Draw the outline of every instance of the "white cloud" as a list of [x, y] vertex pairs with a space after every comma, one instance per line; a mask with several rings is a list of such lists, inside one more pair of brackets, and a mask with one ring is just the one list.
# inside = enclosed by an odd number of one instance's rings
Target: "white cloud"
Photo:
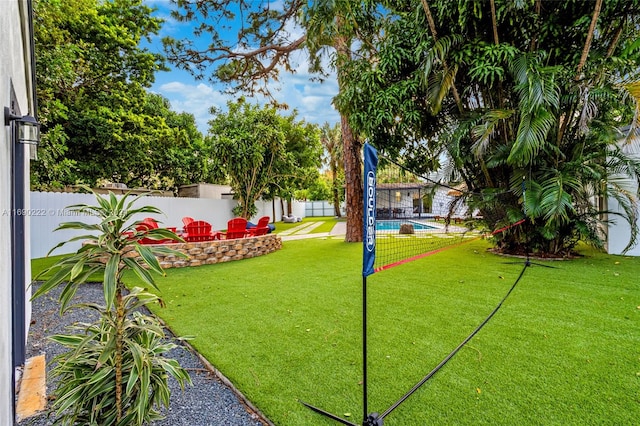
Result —
[[[338, 92], [337, 80], [334, 74], [330, 74], [322, 83], [313, 79], [319, 76], [310, 73], [307, 52], [295, 52], [291, 58], [291, 65], [296, 73], [291, 73], [281, 69], [278, 82], [268, 84], [273, 96], [278, 102], [287, 104], [290, 111], [297, 110], [299, 119], [318, 124], [326, 122], [333, 124], [339, 122], [339, 115], [332, 105], [332, 99]], [[175, 111], [190, 113], [194, 115], [198, 128], [206, 134], [208, 127], [207, 121], [211, 119], [210, 108], [216, 106], [224, 111], [228, 100], [236, 99], [238, 95], [225, 94], [221, 86], [207, 84], [197, 81], [186, 71], [173, 70], [167, 73], [159, 73], [152, 90], [166, 97]], [[190, 35], [184, 23], [176, 21], [167, 14], [171, 6], [163, 0], [144, 0], [149, 4], [158, 8], [155, 15], [166, 19], [161, 36], [170, 35], [178, 38]], [[285, 27], [290, 39], [294, 40], [303, 35], [301, 27], [292, 20]], [[269, 102], [264, 96], [247, 97], [248, 101], [263, 105]], [[270, 6], [274, 8], [282, 8], [281, 0], [270, 1]], [[330, 70], [329, 58], [325, 56], [324, 61], [325, 70]], [[161, 51], [160, 45], [155, 43], [154, 48]], [[158, 44], [160, 40], [153, 40]]]
[[153, 91], [160, 94], [169, 100], [173, 110], [179, 112], [186, 112], [194, 115], [197, 126], [201, 132], [206, 133], [208, 129], [208, 120], [211, 118], [210, 109], [213, 106], [220, 108], [225, 108], [229, 96], [203, 83], [198, 83], [183, 76], [179, 81], [170, 81], [154, 86]]
[[[299, 113], [299, 117], [311, 123], [322, 124], [327, 121], [331, 124], [339, 122], [339, 115], [332, 105], [332, 101], [338, 92], [337, 78], [333, 72], [321, 82], [316, 80], [318, 76], [309, 71], [307, 53], [299, 52], [293, 62], [295, 73], [290, 73], [281, 69], [280, 77], [281, 81], [281, 89], [273, 95], [280, 102], [287, 103], [291, 109], [296, 109]], [[326, 70], [330, 69], [327, 63]]]
[[[335, 79], [328, 79], [322, 83], [310, 81], [310, 75], [283, 73], [280, 77], [280, 82], [276, 83], [280, 90], [273, 92], [274, 98], [279, 102], [288, 104], [290, 110], [298, 110], [298, 118], [311, 123], [322, 124], [326, 122], [333, 124], [339, 122], [339, 115], [332, 105], [332, 99], [339, 92]], [[228, 100], [234, 100], [237, 96], [230, 95], [209, 85], [196, 82], [189, 74], [175, 73], [179, 80], [172, 80], [173, 74], [169, 73], [165, 82], [154, 86], [152, 90], [162, 95], [170, 101], [172, 109], [179, 112], [187, 112], [194, 115], [197, 125], [201, 132], [206, 133], [208, 129], [208, 122], [211, 118], [210, 109], [212, 105], [225, 111]], [[248, 101], [263, 105], [269, 101], [263, 96], [247, 97]]]

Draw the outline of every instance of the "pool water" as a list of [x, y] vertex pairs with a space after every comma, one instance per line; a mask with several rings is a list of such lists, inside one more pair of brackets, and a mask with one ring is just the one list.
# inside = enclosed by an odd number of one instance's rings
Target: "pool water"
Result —
[[406, 223], [412, 224], [415, 231], [424, 230], [437, 229], [436, 227], [425, 224], [421, 222], [412, 221], [408, 222], [407, 221], [391, 220], [380, 220], [376, 222], [376, 231], [399, 231], [401, 224]]

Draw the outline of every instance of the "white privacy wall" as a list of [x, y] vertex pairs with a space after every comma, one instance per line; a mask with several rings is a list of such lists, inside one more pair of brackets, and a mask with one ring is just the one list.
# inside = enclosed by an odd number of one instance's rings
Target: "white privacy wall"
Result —
[[[636, 242], [628, 251], [624, 252], [630, 242], [631, 230], [631, 226], [620, 214], [625, 212], [614, 197], [608, 197], [606, 204], [607, 218], [609, 222], [607, 225], [607, 240], [606, 244], [608, 254], [625, 254], [631, 256], [640, 256], [640, 244]], [[624, 153], [630, 156], [636, 161], [640, 161], [640, 134], [637, 129], [627, 127], [622, 129], [622, 136], [619, 141], [619, 146]], [[638, 186], [636, 181], [628, 176], [617, 174], [613, 174], [609, 176], [609, 182], [614, 182], [625, 191], [630, 194], [638, 194]], [[635, 208], [640, 214], [640, 201], [636, 200]], [[640, 225], [640, 216], [634, 225], [637, 230]]]
[[[66, 207], [76, 204], [96, 204], [95, 196], [91, 194], [40, 192], [31, 192], [31, 208], [29, 212], [31, 221], [31, 258], [45, 257], [50, 250], [62, 241], [66, 241], [75, 236], [82, 235], [81, 231], [67, 230], [54, 231], [61, 223], [79, 220], [86, 222], [95, 221], [95, 218], [74, 216]], [[163, 211], [162, 215], [141, 214], [134, 220], [140, 220], [147, 216], [152, 217], [161, 222], [161, 226], [182, 228], [182, 218], [186, 216], [209, 222], [214, 230], [226, 229], [228, 221], [233, 218], [232, 208], [237, 205], [237, 201], [225, 199], [187, 198], [179, 197], [162, 197], [144, 196], [133, 207], [140, 207], [144, 205], [152, 205]], [[273, 222], [282, 218], [281, 202], [277, 201], [260, 201], [256, 203], [258, 213], [254, 219], [254, 223], [260, 216], [270, 216]], [[55, 250], [51, 255], [71, 253], [81, 247], [81, 241], [75, 241]], [[304, 210], [304, 204], [294, 202], [294, 210]], [[297, 204], [302, 204], [301, 209]]]
[[[608, 225], [607, 240], [607, 252], [610, 254], [622, 254], [630, 241], [631, 231], [631, 227], [627, 221], [623, 218], [621, 216], [609, 213], [608, 218], [610, 222]], [[621, 212], [623, 211], [616, 200], [612, 196], [608, 200], [608, 210], [611, 212]], [[640, 256], [640, 244], [636, 243], [625, 254], [631, 256]], [[636, 226], [640, 227], [640, 218]], [[640, 210], [640, 206], [636, 207]]]

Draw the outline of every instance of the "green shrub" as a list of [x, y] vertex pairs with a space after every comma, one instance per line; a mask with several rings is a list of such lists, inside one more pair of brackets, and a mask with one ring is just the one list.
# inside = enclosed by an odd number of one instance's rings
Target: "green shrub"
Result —
[[[64, 257], [39, 275], [48, 277], [32, 298], [40, 297], [59, 285], [64, 286], [59, 299], [61, 315], [72, 308], [88, 308], [99, 312], [98, 321], [88, 324], [78, 324], [69, 328], [74, 334], [51, 336], [53, 340], [65, 346], [68, 351], [56, 357], [52, 374], [59, 378], [53, 408], [62, 424], [139, 425], [161, 418], [158, 409], [161, 405], [168, 408], [170, 393], [167, 376], [172, 375], [182, 387], [191, 381], [188, 373], [174, 360], [163, 357], [176, 344], [166, 341], [164, 328], [156, 318], [143, 313], [143, 308], [160, 299], [139, 286], [127, 292], [122, 279], [125, 270], [132, 270], [144, 283], [158, 290], [150, 271], [165, 275], [154, 254], [181, 254], [166, 247], [146, 246], [139, 243], [144, 238], [159, 240], [168, 238], [181, 240], [168, 229], [135, 230], [139, 223], [131, 219], [138, 214], [160, 214], [159, 210], [153, 206], [132, 207], [141, 196], [136, 196], [129, 202], [130, 193], [119, 199], [111, 192], [106, 198], [94, 193], [98, 204], [94, 206], [82, 204], [67, 207], [79, 216], [88, 215], [98, 217], [98, 223], [72, 222], [63, 223], [57, 229], [80, 229], [88, 232], [60, 244], [52, 250], [71, 241], [83, 240], [83, 245], [76, 253]], [[94, 303], [69, 305], [79, 286], [96, 273], [103, 273], [104, 307]], [[133, 249], [138, 256], [133, 258], [124, 254]]]

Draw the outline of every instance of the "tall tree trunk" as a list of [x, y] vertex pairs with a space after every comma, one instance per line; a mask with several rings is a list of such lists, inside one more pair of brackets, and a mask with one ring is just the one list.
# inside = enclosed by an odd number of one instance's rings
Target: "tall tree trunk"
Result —
[[363, 192], [362, 179], [361, 158], [360, 154], [361, 148], [360, 144], [355, 137], [351, 129], [345, 116], [341, 114], [341, 129], [343, 138], [344, 148], [345, 179], [346, 187], [346, 203], [347, 221], [345, 242], [362, 242], [363, 238], [363, 228], [362, 224], [363, 208]]
[[[537, 41], [539, 34], [539, 32], [537, 32], [532, 35], [529, 52], [534, 52], [537, 46]], [[541, 10], [541, 0], [536, 0], [534, 8], [536, 21], [540, 18]], [[539, 25], [538, 28], [540, 28]]]
[[337, 167], [335, 161], [331, 161], [332, 185], [332, 193], [334, 208], [334, 213], [336, 217], [341, 217], [340, 204], [339, 190], [337, 184]]
[[[362, 224], [363, 210], [363, 188], [361, 158], [361, 145], [350, 126], [347, 117], [341, 114], [341, 132], [342, 136], [345, 174], [346, 198], [346, 213], [347, 217], [345, 242], [363, 242], [363, 228]], [[351, 60], [350, 45], [350, 39], [342, 35], [338, 35], [335, 39], [335, 47], [338, 59], [336, 62], [336, 66], [339, 90], [341, 91], [344, 84], [344, 77], [341, 65], [347, 63]], [[342, 18], [338, 15], [337, 20], [338, 29], [342, 26]]]
[[272, 218], [271, 220], [274, 224], [277, 220], [276, 215], [276, 211], [275, 198], [273, 198], [272, 201]]
[[595, 6], [587, 36], [583, 49], [580, 61], [578, 65], [575, 80], [579, 80], [581, 76], [582, 69], [586, 63], [591, 44], [595, 30], [597, 22], [601, 8], [603, 0], [596, 0]]
[[499, 45], [499, 40], [497, 26], [497, 21], [495, 5], [495, 0], [490, 0], [491, 16], [492, 20], [492, 24], [494, 41], [495, 45]]

